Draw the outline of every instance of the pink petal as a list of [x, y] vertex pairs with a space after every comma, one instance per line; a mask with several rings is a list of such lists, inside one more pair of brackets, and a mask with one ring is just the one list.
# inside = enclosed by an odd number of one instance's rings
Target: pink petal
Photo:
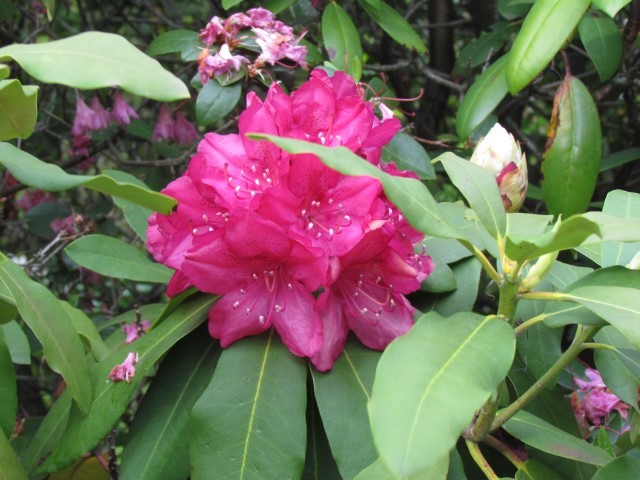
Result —
[[341, 354], [343, 350], [349, 330], [348, 326], [343, 316], [343, 312], [342, 303], [340, 297], [332, 294], [331, 290], [327, 290], [318, 297], [316, 304], [316, 310], [318, 310], [322, 323], [323, 343], [320, 349], [315, 355], [311, 357], [312, 364], [320, 371], [325, 371], [330, 370], [337, 359]]

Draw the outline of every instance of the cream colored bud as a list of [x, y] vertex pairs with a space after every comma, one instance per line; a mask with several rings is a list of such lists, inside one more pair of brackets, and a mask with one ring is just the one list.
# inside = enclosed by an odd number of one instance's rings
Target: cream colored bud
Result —
[[625, 267], [634, 270], [640, 270], [640, 251], [638, 251], [627, 266]]
[[539, 257], [535, 264], [531, 267], [523, 281], [521, 282], [520, 291], [528, 291], [534, 288], [539, 282], [549, 271], [557, 258], [559, 251], [555, 251]]

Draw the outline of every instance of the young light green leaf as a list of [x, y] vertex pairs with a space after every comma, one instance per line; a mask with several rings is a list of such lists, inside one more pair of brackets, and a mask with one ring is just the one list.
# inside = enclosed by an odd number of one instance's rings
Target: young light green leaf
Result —
[[[634, 223], [632, 217], [635, 221], [637, 238], [640, 239], [640, 193], [628, 192], [621, 190], [613, 190], [607, 194], [603, 208], [603, 213], [610, 215], [615, 215], [624, 219], [627, 225]], [[601, 244], [602, 262], [602, 266], [606, 267], [614, 265], [620, 265], [625, 266], [630, 263], [634, 256], [640, 249], [640, 241], [636, 242], [624, 242], [608, 241]], [[620, 234], [621, 228], [616, 228], [616, 234]]]
[[621, 34], [616, 24], [611, 18], [596, 11], [588, 11], [579, 23], [578, 30], [581, 40], [587, 52], [597, 71], [601, 81], [606, 81], [614, 75], [621, 63], [623, 50], [623, 43]]
[[164, 214], [169, 214], [177, 203], [175, 199], [139, 186], [123, 182], [119, 182], [106, 175], [75, 175], [69, 174], [56, 165], [44, 162], [8, 143], [0, 142], [0, 161], [19, 182], [32, 187], [54, 192], [82, 186], [107, 194], [120, 197], [142, 206], [147, 207]]
[[640, 470], [640, 450], [634, 448], [626, 453], [625, 455], [620, 456], [603, 467], [593, 476], [592, 480], [622, 480], [635, 478]]
[[[370, 398], [376, 369], [381, 353], [366, 348], [358, 341], [349, 338], [342, 354], [330, 372], [322, 373], [312, 368], [315, 396], [332, 452], [343, 479], [350, 480], [378, 457], [372, 440], [367, 411], [367, 403]], [[359, 447], [354, 450], [354, 444]]]
[[374, 441], [383, 460], [398, 475], [411, 475], [434, 465], [453, 448], [459, 436], [472, 420], [474, 414], [493, 393], [510, 368], [515, 350], [515, 337], [508, 323], [494, 318], [483, 318], [476, 314], [465, 312], [446, 319], [433, 312], [423, 316], [407, 334], [395, 340], [384, 352], [378, 366], [369, 408]]
[[547, 141], [543, 155], [542, 170], [543, 176], [542, 187], [545, 203], [549, 212], [555, 215], [567, 216], [585, 211], [590, 201], [596, 185], [602, 153], [602, 135], [599, 115], [594, 101], [585, 85], [578, 78], [567, 75], [555, 95], [552, 116], [547, 134]]
[[633, 0], [593, 0], [593, 4], [598, 8], [606, 13], [613, 18], [617, 14], [620, 9], [629, 4]]
[[17, 321], [14, 320], [7, 323], [0, 325], [0, 329], [5, 336], [13, 364], [27, 365], [31, 364], [31, 348], [27, 336]]
[[51, 369], [61, 374], [65, 381], [73, 397], [82, 411], [88, 411], [92, 398], [92, 390], [89, 375], [88, 364], [85, 357], [84, 348], [70, 318], [58, 299], [46, 288], [38, 283], [31, 280], [22, 269], [0, 253], [0, 277], [11, 293], [21, 317], [33, 332], [42, 345], [45, 358]]
[[467, 139], [471, 134], [493, 111], [497, 107], [507, 94], [508, 90], [506, 78], [506, 71], [508, 55], [504, 55], [493, 63], [489, 68], [476, 78], [474, 82], [465, 95], [461, 103], [456, 116], [456, 130], [460, 139]]
[[9, 65], [4, 64], [0, 63], [0, 80], [3, 80], [9, 77], [11, 72]]
[[395, 474], [380, 458], [376, 460], [356, 476], [354, 480], [421, 480], [425, 479], [434, 480], [446, 480], [449, 466], [449, 456], [447, 453], [432, 466], [425, 470], [409, 476]]
[[59, 302], [67, 313], [76, 331], [88, 346], [95, 360], [99, 362], [106, 358], [111, 352], [104, 342], [97, 329], [94, 323], [85, 313], [69, 304], [68, 302], [59, 300]]
[[567, 433], [553, 425], [535, 416], [525, 410], [521, 410], [502, 426], [506, 431], [526, 444], [550, 454], [595, 465], [605, 465], [612, 460], [608, 454], [599, 448]]
[[324, 44], [328, 54], [329, 59], [338, 69], [343, 70], [350, 74], [357, 83], [360, 79], [362, 66], [362, 49], [359, 35], [357, 29], [344, 9], [335, 2], [330, 2], [324, 8], [321, 25]]
[[435, 179], [435, 173], [429, 157], [424, 148], [415, 140], [409, 135], [399, 132], [382, 148], [382, 158], [385, 162], [389, 162], [393, 161], [400, 170], [410, 170], [417, 174], [421, 180]]
[[38, 87], [28, 85], [24, 86], [16, 79], [10, 80], [0, 80], [0, 141], [18, 138], [28, 138], [32, 133], [34, 129], [37, 117], [37, 97]]
[[184, 339], [170, 351], [163, 361], [134, 418], [123, 452], [119, 475], [122, 480], [181, 480], [189, 477], [189, 417], [195, 403], [211, 380], [220, 351], [218, 344], [202, 329], [198, 329]]
[[305, 456], [306, 363], [289, 352], [272, 328], [267, 334], [242, 339], [224, 350], [210, 384], [197, 402], [192, 413], [190, 442], [191, 476], [193, 480], [216, 478], [256, 479], [279, 478], [284, 471], [292, 478], [299, 478], [302, 472]]
[[44, 43], [14, 44], [0, 49], [0, 61], [14, 60], [30, 75], [40, 81], [47, 83], [57, 83], [80, 89], [92, 89], [119, 86], [130, 93], [161, 101], [171, 101], [189, 98], [188, 89], [182, 81], [166, 70], [155, 60], [147, 56], [124, 38], [115, 34], [100, 32], [86, 32], [67, 38]]
[[447, 152], [438, 157], [435, 161], [440, 161], [444, 167], [452, 182], [467, 200], [470, 206], [475, 212], [483, 225], [491, 236], [496, 239], [504, 238], [506, 227], [506, 216], [499, 189], [494, 176], [483, 168], [459, 157], [454, 154]]
[[28, 480], [27, 474], [19, 459], [1, 428], [0, 430], [0, 480]]
[[426, 52], [426, 47], [420, 37], [406, 20], [394, 9], [381, 0], [358, 0], [358, 2], [363, 8], [386, 33], [399, 43], [410, 49], [414, 50], [421, 54]]
[[204, 126], [210, 125], [226, 116], [236, 105], [240, 99], [242, 91], [241, 85], [238, 82], [228, 86], [221, 86], [216, 80], [210, 80], [203, 86], [198, 95], [196, 102], [196, 113], [198, 124]]
[[8, 345], [2, 329], [0, 327], [0, 435], [3, 431], [7, 437], [10, 437], [14, 429], [18, 407], [18, 399], [16, 378], [15, 371]]
[[528, 84], [548, 65], [570, 36], [590, 4], [590, 0], [574, 0], [570, 2], [563, 0], [537, 0], [526, 17], [510, 51], [506, 74], [509, 89], [512, 94], [517, 93]]
[[168, 283], [174, 271], [149, 259], [146, 253], [135, 247], [117, 239], [98, 234], [80, 237], [65, 248], [65, 252], [74, 262], [83, 267], [103, 275], [118, 278], [144, 282], [161, 283]]

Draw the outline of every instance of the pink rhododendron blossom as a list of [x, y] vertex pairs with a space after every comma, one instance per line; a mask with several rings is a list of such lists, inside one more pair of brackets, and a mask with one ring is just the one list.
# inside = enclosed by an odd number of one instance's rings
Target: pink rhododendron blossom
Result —
[[92, 109], [88, 107], [82, 98], [79, 95], [76, 100], [76, 107], [74, 120], [71, 132], [75, 136], [81, 135], [89, 131], [93, 130], [96, 124], [95, 113]]
[[232, 55], [227, 44], [223, 44], [218, 51], [214, 55], [210, 55], [208, 49], [204, 49], [198, 57], [198, 70], [200, 74], [201, 83], [204, 84], [211, 78], [217, 77], [226, 74], [230, 74], [241, 69], [243, 65], [250, 64], [249, 60], [242, 55]]
[[18, 209], [26, 213], [34, 207], [42, 203], [50, 202], [55, 200], [55, 198], [51, 193], [38, 189], [28, 189], [16, 200], [15, 204]]
[[174, 136], [177, 143], [184, 145], [190, 145], [199, 138], [198, 132], [192, 124], [187, 120], [182, 112], [177, 112], [174, 127]]
[[170, 141], [174, 139], [175, 122], [167, 105], [162, 105], [157, 122], [152, 135], [152, 141], [160, 141], [158, 140]]
[[628, 413], [629, 405], [621, 401], [616, 395], [611, 392], [603, 381], [598, 371], [587, 367], [585, 374], [589, 380], [586, 381], [576, 376], [572, 377], [579, 387], [579, 391], [584, 394], [581, 400], [575, 391], [572, 397], [572, 407], [577, 420], [582, 429], [586, 429], [591, 425], [600, 426], [603, 418], [608, 418], [611, 412], [615, 410], [620, 414], [623, 419], [627, 419]]
[[103, 129], [108, 127], [111, 120], [111, 116], [109, 112], [103, 107], [98, 97], [94, 96], [91, 103], [91, 107], [90, 107], [94, 114], [91, 118], [92, 122], [91, 129], [96, 130]]
[[122, 96], [117, 90], [114, 95], [114, 99], [113, 108], [111, 114], [113, 118], [120, 127], [130, 124], [131, 118], [140, 118], [136, 112]]
[[149, 321], [146, 320], [141, 322], [140, 326], [135, 322], [131, 324], [125, 325], [122, 328], [126, 336], [125, 344], [129, 344], [133, 342], [139, 338], [141, 334], [145, 332], [150, 328], [151, 324]]
[[393, 175], [414, 176], [397, 170], [393, 164], [379, 164], [381, 149], [401, 127], [396, 117], [380, 120], [353, 80], [341, 71], [331, 77], [317, 69], [306, 83], [289, 96], [274, 82], [263, 101], [254, 92], [247, 95], [247, 107], [239, 118], [239, 134], [221, 135], [209, 132], [201, 142], [185, 173], [162, 191], [178, 200], [177, 210], [169, 215], [153, 214], [149, 221], [147, 246], [156, 260], [176, 270], [167, 293], [172, 296], [193, 285], [202, 291], [223, 296], [209, 311], [209, 331], [224, 347], [248, 335], [255, 335], [273, 327], [294, 354], [310, 358], [319, 370], [329, 370], [342, 351], [349, 329], [370, 348], [381, 349], [412, 326], [414, 309], [403, 296], [416, 290], [434, 266], [424, 252], [414, 253], [414, 247], [424, 236], [412, 228], [385, 196], [378, 181], [369, 177], [348, 177], [326, 167], [315, 155], [291, 155], [268, 142], [248, 140], [245, 133], [256, 132], [301, 139], [331, 146], [344, 146]]
[[135, 370], [135, 366], [138, 361], [139, 357], [137, 352], [130, 352], [127, 356], [124, 362], [115, 366], [109, 374], [107, 378], [115, 382], [125, 381], [129, 384], [134, 379], [136, 371]]
[[63, 233], [67, 235], [73, 235], [78, 234], [80, 230], [79, 226], [86, 221], [82, 215], [73, 215], [73, 214], [66, 217], [56, 219], [50, 222], [50, 226], [52, 230], [56, 233]]

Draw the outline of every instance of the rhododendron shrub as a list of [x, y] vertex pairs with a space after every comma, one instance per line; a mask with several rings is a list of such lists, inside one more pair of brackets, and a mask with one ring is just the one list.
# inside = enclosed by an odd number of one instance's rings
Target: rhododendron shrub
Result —
[[192, 285], [204, 292], [224, 295], [209, 311], [209, 331], [224, 347], [239, 339], [274, 327], [293, 354], [309, 357], [319, 370], [329, 370], [341, 352], [350, 329], [370, 348], [383, 349], [390, 341], [410, 330], [414, 310], [403, 295], [416, 291], [433, 268], [430, 257], [413, 249], [424, 236], [410, 227], [383, 193], [379, 182], [369, 177], [349, 177], [331, 170], [313, 155], [291, 155], [271, 144], [247, 139], [246, 133], [265, 133], [312, 141], [323, 145], [344, 146], [384, 170], [399, 174], [392, 165], [380, 164], [381, 149], [401, 127], [396, 117], [381, 121], [350, 76], [338, 71], [331, 78], [324, 70], [314, 70], [309, 81], [288, 96], [277, 83], [270, 87], [264, 102], [254, 93], [248, 94], [246, 110], [239, 116], [239, 134], [219, 135], [211, 132], [201, 141], [186, 173], [162, 191], [179, 200], [178, 210], [170, 215], [155, 214], [149, 219], [148, 247], [156, 260], [176, 270], [167, 292], [172, 296]]

